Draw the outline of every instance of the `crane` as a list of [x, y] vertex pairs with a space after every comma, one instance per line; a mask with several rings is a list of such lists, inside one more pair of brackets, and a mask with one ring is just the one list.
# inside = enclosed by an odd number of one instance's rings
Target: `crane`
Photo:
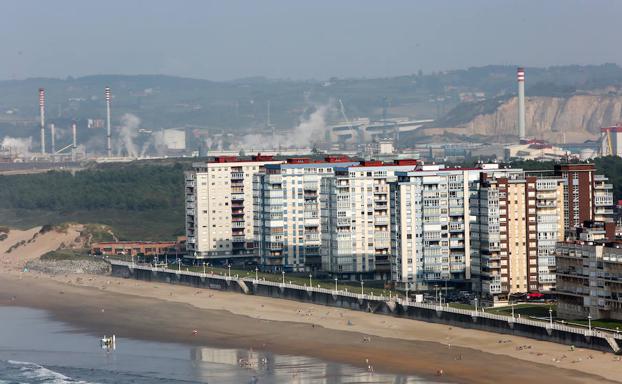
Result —
[[[354, 127], [348, 118], [345, 112], [345, 108], [343, 103], [341, 99], [338, 99], [338, 100], [340, 107], [340, 111], [342, 116], [347, 124], [350, 128], [351, 131], [354, 131]], [[364, 142], [363, 141], [362, 136], [363, 136], [362, 127], [358, 130], [357, 134], [359, 142], [360, 143]]]

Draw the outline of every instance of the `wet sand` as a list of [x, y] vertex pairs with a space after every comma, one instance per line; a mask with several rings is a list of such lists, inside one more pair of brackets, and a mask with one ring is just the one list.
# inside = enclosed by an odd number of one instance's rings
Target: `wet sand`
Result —
[[[532, 383], [603, 383], [622, 382], [622, 363], [612, 354], [579, 349], [573, 352], [566, 346], [516, 337], [332, 308], [289, 301], [207, 290], [99, 276], [61, 276], [53, 278], [41, 275], [5, 271], [0, 276], [0, 305], [17, 305], [47, 310], [57, 319], [71, 324], [82, 330], [99, 336], [112, 333], [131, 338], [212, 346], [268, 350], [281, 354], [305, 355], [365, 367], [367, 358], [376, 371], [411, 374], [445, 381], [467, 383], [510, 383], [525, 381]], [[439, 370], [443, 370], [443, 377], [436, 376]]]

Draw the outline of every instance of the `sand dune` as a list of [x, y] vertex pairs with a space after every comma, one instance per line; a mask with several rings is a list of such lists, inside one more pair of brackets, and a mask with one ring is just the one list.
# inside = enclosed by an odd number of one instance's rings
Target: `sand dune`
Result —
[[64, 247], [68, 248], [81, 246], [79, 238], [82, 225], [70, 225], [61, 230], [53, 229], [44, 233], [40, 233], [41, 227], [36, 227], [26, 230], [11, 229], [6, 239], [0, 242], [0, 268], [7, 270], [21, 270], [28, 261], [35, 259], [48, 252]]

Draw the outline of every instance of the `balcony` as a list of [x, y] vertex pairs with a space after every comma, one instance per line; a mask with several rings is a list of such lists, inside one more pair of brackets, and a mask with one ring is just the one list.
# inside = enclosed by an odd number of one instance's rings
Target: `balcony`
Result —
[[233, 235], [231, 238], [232, 242], [245, 242], [246, 240], [246, 236], [242, 235]]
[[309, 233], [305, 234], [305, 242], [308, 244], [316, 243], [319, 244], [321, 239], [320, 238], [320, 234], [318, 233]]
[[604, 183], [595, 183], [594, 186], [595, 189], [599, 189], [606, 190], [613, 189], [613, 185], [612, 184]]
[[544, 201], [538, 200], [536, 203], [536, 207], [539, 208], [557, 208], [557, 203], [554, 201]]
[[462, 223], [449, 223], [449, 228], [450, 232], [460, 232], [464, 231], [464, 224]]
[[374, 216], [374, 223], [377, 225], [388, 225], [389, 223], [389, 216], [382, 216], [376, 215], [378, 216]]
[[231, 196], [231, 200], [233, 201], [237, 201], [244, 200], [245, 196], [244, 193], [232, 193]]
[[550, 193], [538, 193], [536, 194], [536, 198], [539, 200], [556, 200], [557, 198], [557, 194], [554, 192]]
[[611, 209], [609, 209], [597, 207], [595, 210], [595, 214], [598, 215], [613, 215], [613, 210]]
[[232, 172], [231, 175], [231, 179], [234, 180], [240, 180], [244, 179], [244, 173], [242, 172]]
[[245, 226], [245, 222], [243, 221], [233, 221], [232, 224], [232, 228], [244, 228]]

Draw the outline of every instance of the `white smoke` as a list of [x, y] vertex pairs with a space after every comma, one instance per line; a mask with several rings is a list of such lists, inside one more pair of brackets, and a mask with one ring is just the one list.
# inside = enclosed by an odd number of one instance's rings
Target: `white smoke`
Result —
[[307, 118], [302, 121], [290, 134], [287, 141], [291, 145], [300, 147], [301, 146], [306, 146], [324, 141], [327, 129], [326, 118], [329, 108], [327, 105], [323, 105], [316, 108], [316, 110]]
[[24, 138], [16, 138], [8, 136], [5, 136], [0, 144], [0, 147], [4, 150], [20, 156], [26, 156], [31, 153], [32, 143], [32, 137]]
[[[308, 117], [302, 117], [300, 123], [294, 128], [285, 134], [279, 133], [273, 136], [272, 134], [248, 134], [241, 137], [239, 141], [234, 142], [231, 149], [237, 150], [242, 149], [290, 148], [310, 147], [325, 140], [330, 131], [326, 121], [328, 115], [334, 108], [331, 104], [314, 106], [314, 110]], [[214, 145], [214, 138], [207, 138], [205, 144], [209, 143], [208, 147]], [[218, 146], [223, 146], [221, 141]]]
[[[130, 113], [127, 113], [121, 116], [121, 125], [119, 129], [119, 137], [120, 141], [124, 147], [128, 157], [136, 158], [139, 154], [134, 141], [138, 135], [138, 130], [141, 122], [140, 118]], [[119, 151], [121, 150], [119, 147]]]
[[143, 143], [140, 154], [140, 157], [144, 157], [151, 146], [158, 156], [166, 155], [167, 151], [167, 145], [164, 139], [164, 132], [162, 129], [161, 131], [152, 133], [151, 137]]

